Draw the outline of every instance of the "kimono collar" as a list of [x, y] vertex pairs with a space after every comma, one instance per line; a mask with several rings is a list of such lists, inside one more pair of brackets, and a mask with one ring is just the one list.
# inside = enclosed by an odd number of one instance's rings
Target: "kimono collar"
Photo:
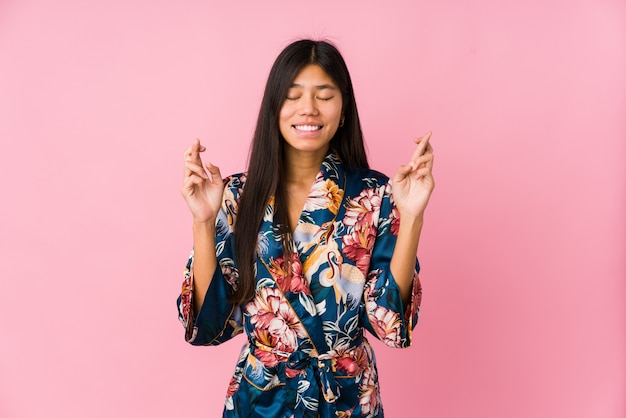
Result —
[[325, 232], [332, 232], [330, 228], [336, 217], [341, 207], [345, 190], [345, 176], [342, 164], [336, 154], [328, 153], [324, 160], [309, 193], [299, 220], [294, 232], [294, 242], [297, 252], [305, 256], [315, 244], [324, 244], [328, 236]]
[[[301, 259], [307, 257], [315, 246], [325, 243], [327, 238], [332, 232], [332, 226], [343, 201], [345, 186], [345, 175], [343, 166], [338, 157], [330, 151], [322, 162], [320, 169], [312, 186], [293, 234], [295, 250]], [[268, 203], [259, 236], [259, 257], [265, 261], [269, 261], [277, 259], [283, 255], [279, 224], [274, 218], [274, 201], [272, 197]]]

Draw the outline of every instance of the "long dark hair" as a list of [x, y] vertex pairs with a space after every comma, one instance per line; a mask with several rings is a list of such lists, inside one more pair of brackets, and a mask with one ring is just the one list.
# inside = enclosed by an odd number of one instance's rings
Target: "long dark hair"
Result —
[[344, 123], [336, 132], [330, 143], [330, 147], [338, 156], [346, 168], [369, 168], [368, 164], [351, 80], [345, 61], [335, 46], [325, 41], [300, 40], [290, 44], [279, 54], [270, 72], [262, 101], [249, 157], [247, 179], [239, 204], [235, 227], [234, 242], [239, 276], [237, 289], [231, 296], [231, 302], [242, 303], [252, 298], [255, 288], [255, 252], [257, 247], [258, 235], [269, 198], [274, 197], [275, 219], [279, 219], [282, 237], [285, 266], [289, 266], [293, 250], [291, 228], [287, 214], [286, 195], [284, 177], [285, 164], [284, 141], [279, 128], [279, 114], [293, 80], [304, 67], [310, 64], [317, 64], [330, 76], [340, 89], [342, 96]]

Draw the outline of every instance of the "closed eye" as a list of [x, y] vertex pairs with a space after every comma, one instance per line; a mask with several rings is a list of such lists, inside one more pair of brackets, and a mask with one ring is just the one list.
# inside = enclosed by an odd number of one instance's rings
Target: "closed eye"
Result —
[[[326, 101], [328, 101], [334, 98], [334, 96], [330, 96], [332, 97], [316, 97], [317, 100]], [[287, 95], [286, 100], [294, 101], [299, 99], [301, 97], [292, 97], [288, 96]]]

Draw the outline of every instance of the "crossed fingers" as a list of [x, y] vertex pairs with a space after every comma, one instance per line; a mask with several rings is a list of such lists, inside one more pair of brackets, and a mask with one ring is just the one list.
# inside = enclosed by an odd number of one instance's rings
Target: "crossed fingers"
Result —
[[432, 146], [429, 141], [431, 136], [431, 131], [421, 137], [414, 140], [417, 146], [412, 155], [410, 160], [407, 165], [402, 168], [401, 171], [403, 175], [411, 175], [412, 177], [421, 178], [430, 174], [432, 169], [434, 158]]
[[[184, 175], [185, 179], [196, 176], [200, 179], [208, 180], [208, 176], [203, 166], [202, 161], [200, 157], [200, 152], [206, 151], [206, 147], [202, 146], [197, 138], [190, 147], [185, 150], [184, 155]], [[192, 182], [198, 185], [198, 182], [194, 181]]]

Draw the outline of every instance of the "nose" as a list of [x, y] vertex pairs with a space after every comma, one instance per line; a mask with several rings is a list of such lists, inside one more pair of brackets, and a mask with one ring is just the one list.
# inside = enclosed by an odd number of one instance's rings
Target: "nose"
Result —
[[299, 102], [300, 106], [298, 110], [300, 115], [317, 115], [318, 111], [315, 100], [315, 96], [304, 95]]

